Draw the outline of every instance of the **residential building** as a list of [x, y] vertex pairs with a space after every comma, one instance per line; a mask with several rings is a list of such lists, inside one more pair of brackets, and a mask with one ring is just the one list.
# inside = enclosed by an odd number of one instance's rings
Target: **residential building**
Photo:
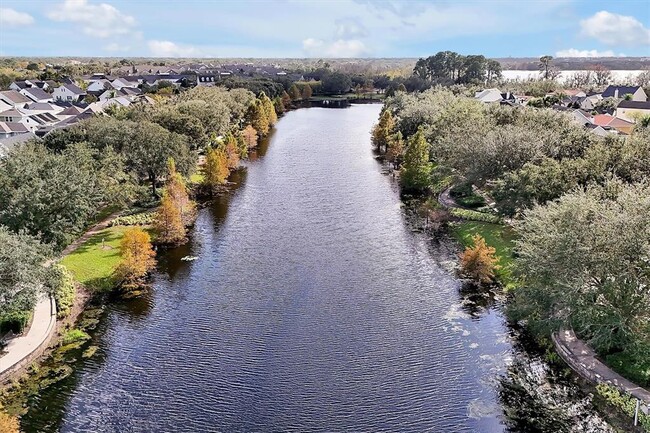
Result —
[[15, 90], [8, 90], [4, 91], [0, 91], [0, 100], [5, 102], [13, 107], [19, 104], [29, 103], [33, 102], [33, 101]]
[[19, 94], [20, 93], [30, 99], [34, 102], [40, 102], [44, 103], [53, 101], [52, 95], [38, 87], [31, 87], [20, 90]]
[[632, 95], [631, 98], [632, 101], [639, 101], [644, 102], [648, 100], [648, 98], [645, 92], [642, 87], [638, 86], [615, 86], [611, 85], [603, 92], [602, 97], [605, 98], [610, 97], [623, 99], [628, 94]]
[[54, 99], [58, 101], [73, 102], [77, 102], [85, 96], [86, 92], [74, 84], [64, 84], [54, 90], [53, 95]]
[[635, 122], [640, 117], [646, 116], [650, 116], [650, 101], [642, 101], [626, 100], [622, 100], [618, 105], [615, 112], [616, 117], [630, 122]]

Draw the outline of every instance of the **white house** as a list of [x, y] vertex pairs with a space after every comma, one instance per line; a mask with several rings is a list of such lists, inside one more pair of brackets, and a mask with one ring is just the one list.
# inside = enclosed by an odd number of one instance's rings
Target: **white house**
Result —
[[503, 99], [502, 95], [499, 89], [493, 88], [490, 89], [486, 89], [480, 92], [476, 92], [475, 98], [481, 102], [486, 103], [493, 103], [502, 101]]
[[52, 95], [41, 89], [37, 87], [30, 87], [32, 88], [27, 88], [20, 90], [21, 94], [29, 98], [34, 102], [43, 102], [41, 103], [51, 102], [53, 99]]
[[594, 95], [588, 96], [581, 101], [580, 103], [580, 107], [581, 109], [589, 111], [594, 109], [597, 104], [601, 101], [602, 101], [603, 97], [601, 94], [596, 94]]
[[142, 80], [136, 77], [119, 77], [112, 81], [112, 86], [118, 90], [124, 87], [136, 88], [141, 84]]
[[73, 84], [64, 84], [54, 90], [53, 95], [54, 99], [58, 101], [72, 102], [76, 102], [86, 94], [82, 89], [77, 86]]
[[32, 100], [23, 95], [17, 91], [13, 90], [8, 90], [4, 91], [0, 91], [0, 101], [4, 101], [5, 103], [10, 105], [13, 107], [19, 104], [29, 103], [33, 102]]
[[626, 100], [622, 100], [618, 105], [615, 112], [615, 116], [620, 119], [630, 122], [635, 122], [639, 117], [650, 116], [650, 102], [642, 101]]
[[87, 92], [102, 92], [105, 90], [112, 89], [113, 87], [110, 81], [105, 79], [99, 79], [101, 80], [91, 81], [87, 88]]

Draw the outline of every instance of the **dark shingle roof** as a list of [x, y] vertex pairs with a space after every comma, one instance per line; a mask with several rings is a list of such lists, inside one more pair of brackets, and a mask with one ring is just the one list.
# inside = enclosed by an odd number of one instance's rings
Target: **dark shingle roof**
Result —
[[611, 85], [602, 93], [603, 98], [610, 97], [615, 97], [616, 91], [618, 89], [618, 97], [621, 98], [626, 94], [634, 94], [639, 88], [639, 86], [615, 86]]
[[24, 89], [24, 92], [27, 93], [27, 96], [32, 98], [36, 100], [47, 100], [52, 99], [51, 95], [45, 91], [39, 88], [35, 87], [32, 88]]
[[643, 109], [650, 110], [650, 101], [647, 102], [643, 101], [633, 101], [623, 100], [618, 104], [617, 108]]

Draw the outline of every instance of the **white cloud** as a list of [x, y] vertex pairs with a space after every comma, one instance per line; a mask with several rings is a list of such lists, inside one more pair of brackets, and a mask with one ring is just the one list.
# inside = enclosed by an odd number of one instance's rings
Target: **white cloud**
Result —
[[601, 11], [584, 20], [580, 21], [581, 30], [581, 34], [585, 36], [594, 38], [603, 43], [613, 46], [637, 46], [650, 45], [650, 30], [634, 17], [615, 14], [605, 11]]
[[621, 57], [625, 55], [621, 53], [617, 54], [611, 50], [600, 51], [596, 50], [580, 50], [573, 48], [557, 51], [555, 55], [557, 57]]
[[124, 14], [114, 7], [106, 3], [91, 4], [86, 0], [66, 0], [47, 14], [49, 18], [56, 21], [76, 23], [82, 25], [83, 32], [91, 36], [101, 38], [108, 38], [114, 36], [125, 36], [133, 33], [136, 22], [134, 17]]
[[367, 36], [368, 32], [362, 22], [357, 18], [343, 18], [341, 19], [337, 19], [335, 23], [336, 25], [336, 34], [338, 38], [343, 39], [351, 39], [363, 37]]
[[13, 9], [9, 8], [0, 8], [0, 25], [9, 27], [16, 26], [22, 26], [29, 25], [34, 23], [34, 18], [30, 15], [26, 13], [19, 12]]
[[177, 44], [171, 41], [149, 40], [148, 45], [151, 55], [155, 57], [203, 57], [203, 55], [198, 48], [188, 45]]
[[306, 54], [311, 57], [328, 57], [337, 58], [360, 57], [368, 54], [368, 50], [362, 41], [354, 39], [340, 39], [330, 42], [326, 42], [319, 39], [310, 38], [303, 40], [303, 49]]

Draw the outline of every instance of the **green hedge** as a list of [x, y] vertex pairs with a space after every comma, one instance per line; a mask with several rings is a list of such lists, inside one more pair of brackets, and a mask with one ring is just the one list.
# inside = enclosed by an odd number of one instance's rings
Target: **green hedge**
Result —
[[498, 224], [502, 223], [502, 219], [497, 215], [480, 212], [465, 209], [453, 208], [449, 209], [450, 214], [459, 218], [470, 221], [475, 221], [493, 223]]
[[52, 293], [55, 299], [57, 308], [57, 318], [65, 318], [70, 312], [75, 300], [76, 292], [73, 275], [63, 265], [59, 264], [54, 267], [54, 281], [52, 285]]
[[30, 320], [32, 315], [32, 311], [14, 311], [0, 316], [0, 335], [3, 335], [11, 331], [15, 334], [20, 334], [28, 324]]
[[155, 212], [144, 212], [140, 213], [118, 217], [112, 220], [110, 224], [112, 226], [143, 226], [152, 224], [154, 222]]

